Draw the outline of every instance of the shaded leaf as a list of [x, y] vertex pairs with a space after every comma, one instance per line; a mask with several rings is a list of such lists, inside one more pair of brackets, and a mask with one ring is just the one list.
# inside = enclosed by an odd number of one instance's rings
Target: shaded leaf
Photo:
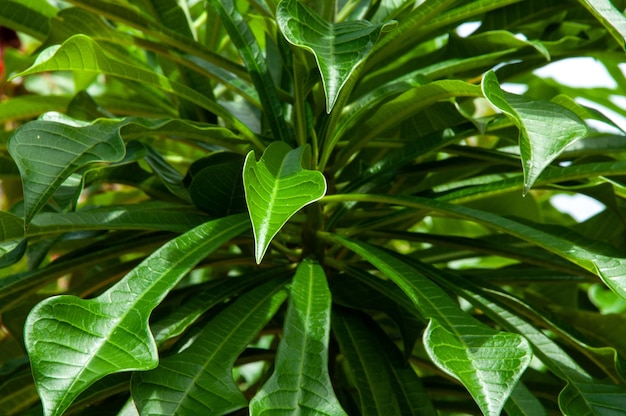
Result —
[[260, 263], [272, 239], [295, 213], [305, 206], [322, 198], [326, 191], [326, 182], [322, 172], [302, 169], [302, 165], [306, 160], [306, 152], [309, 147], [301, 147], [293, 150], [286, 144], [282, 142], [274, 142], [267, 147], [258, 163], [254, 157], [254, 152], [248, 153], [244, 163], [243, 177], [245, 196], [252, 224], [255, 240], [255, 256], [257, 263]]
[[243, 157], [233, 153], [220, 152], [211, 154], [207, 157], [196, 162], [191, 166], [188, 174], [190, 178], [189, 193], [194, 204], [203, 210], [217, 216], [245, 212], [246, 207], [242, 177], [243, 165]]
[[524, 174], [524, 195], [528, 192], [544, 169], [572, 143], [588, 135], [588, 130], [584, 122], [571, 111], [555, 103], [535, 100], [505, 92], [500, 87], [494, 71], [490, 71], [483, 77], [482, 86], [483, 93], [490, 103], [512, 119], [520, 130], [519, 144]]
[[333, 311], [332, 329], [338, 340], [343, 357], [347, 360], [354, 375], [357, 388], [359, 392], [361, 415], [436, 415], [435, 409], [414, 369], [403, 359], [403, 355], [384, 332], [380, 330], [377, 324], [365, 315], [359, 315], [342, 310]]
[[136, 406], [141, 414], [160, 415], [211, 415], [226, 414], [246, 406], [248, 402], [232, 378], [233, 365], [236, 359], [275, 313], [287, 296], [284, 286], [285, 279], [274, 279], [247, 292], [222, 311], [207, 324], [189, 347], [177, 354], [163, 358], [155, 370], [135, 374], [132, 381], [131, 391]]
[[156, 345], [148, 326], [149, 315], [175, 285], [201, 260], [224, 243], [248, 228], [249, 222], [245, 215], [238, 215], [207, 222], [162, 246], [120, 281], [97, 298], [86, 300], [67, 295], [48, 298], [36, 306], [29, 314], [25, 326], [25, 342], [32, 365], [33, 373], [46, 416], [61, 415], [70, 405], [78, 395], [97, 380], [109, 374], [132, 370], [148, 370], [156, 367], [158, 360]]
[[564, 414], [574, 416], [602, 415], [613, 416], [618, 416], [624, 413], [624, 397], [626, 397], [626, 389], [623, 385], [605, 384], [595, 380], [590, 380], [586, 382], [580, 381], [569, 383], [559, 396], [559, 406]]
[[274, 137], [282, 141], [291, 142], [290, 130], [285, 121], [283, 114], [283, 104], [279, 101], [274, 81], [270, 75], [265, 57], [245, 19], [237, 9], [236, 1], [231, 0], [210, 0], [208, 2], [220, 17], [221, 22], [224, 26], [241, 57], [257, 90], [262, 106], [265, 110], [265, 114]]
[[251, 416], [286, 414], [346, 415], [334, 394], [328, 373], [328, 349], [330, 326], [331, 295], [327, 283], [325, 273], [320, 265], [310, 260], [305, 260], [299, 265], [293, 280], [284, 329], [284, 334], [278, 348], [274, 372], [268, 381], [264, 384], [250, 403]]
[[324, 89], [326, 96], [326, 112], [330, 113], [341, 91], [358, 66], [362, 64], [368, 55], [381, 33], [392, 30], [396, 25], [395, 21], [377, 24], [362, 20], [333, 23], [327, 22], [314, 11], [297, 0], [284, 0], [279, 3], [276, 13], [278, 24], [286, 39], [291, 43], [313, 53], [322, 77]]

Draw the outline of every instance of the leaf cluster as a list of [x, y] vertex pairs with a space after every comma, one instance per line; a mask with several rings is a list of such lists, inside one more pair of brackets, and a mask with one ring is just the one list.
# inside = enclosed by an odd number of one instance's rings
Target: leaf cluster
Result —
[[[0, 415], [114, 414], [119, 415], [460, 415], [622, 415], [626, 395], [623, 334], [626, 308], [626, 139], [619, 97], [626, 89], [622, 68], [626, 33], [623, 1], [576, 0], [340, 0], [323, 2], [304, 0], [5, 0], [0, 3], [0, 119]], [[613, 86], [589, 88], [539, 76], [538, 70], [554, 62], [594, 58]], [[603, 209], [580, 220], [554, 207], [558, 197], [593, 199]]]

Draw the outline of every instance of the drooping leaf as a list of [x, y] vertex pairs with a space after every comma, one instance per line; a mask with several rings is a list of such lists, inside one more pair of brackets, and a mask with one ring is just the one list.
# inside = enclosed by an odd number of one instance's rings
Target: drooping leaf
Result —
[[134, 402], [141, 414], [193, 416], [204, 414], [226, 414], [245, 407], [248, 401], [233, 380], [232, 373], [235, 360], [274, 314], [287, 296], [284, 286], [284, 279], [275, 279], [247, 292], [222, 311], [207, 324], [189, 347], [179, 353], [162, 359], [157, 368], [151, 371], [135, 374], [132, 381], [131, 389]]
[[323, 269], [318, 263], [305, 259], [299, 266], [293, 279], [284, 329], [284, 333], [278, 348], [274, 372], [268, 381], [264, 384], [250, 403], [251, 416], [283, 414], [315, 414], [332, 416], [345, 414], [335, 396], [328, 372], [328, 343], [329, 345], [331, 296]]
[[25, 326], [25, 342], [32, 365], [33, 373], [46, 416], [61, 415], [71, 404], [78, 395], [96, 381], [109, 374], [132, 370], [148, 370], [156, 367], [158, 360], [156, 345], [148, 325], [149, 315], [173, 287], [201, 260], [224, 243], [249, 228], [249, 221], [245, 215], [237, 215], [208, 222], [199, 226], [164, 245], [116, 284], [97, 298], [86, 300], [67, 295], [48, 298], [36, 306], [29, 314]]
[[303, 207], [322, 198], [326, 191], [326, 182], [322, 172], [302, 169], [302, 165], [306, 155], [306, 147], [301, 147], [293, 150], [286, 144], [282, 142], [274, 142], [267, 147], [258, 163], [255, 159], [254, 152], [248, 153], [244, 163], [243, 177], [245, 196], [252, 224], [255, 240], [255, 256], [257, 263], [260, 263], [272, 239], [292, 216]]
[[397, 256], [374, 246], [362, 242], [333, 235], [331, 238], [362, 257], [400, 287], [413, 302], [417, 310], [430, 321], [424, 336], [424, 345], [432, 360], [444, 371], [463, 383], [485, 415], [498, 416], [511, 392], [530, 362], [532, 351], [528, 342], [521, 336], [511, 333], [499, 332], [481, 323], [466, 313], [447, 295], [445, 291]]
[[125, 147], [116, 129], [110, 129], [113, 121], [77, 126], [41, 120], [28, 123], [19, 128], [10, 139], [8, 149], [21, 174], [24, 188], [24, 206], [26, 227], [37, 212], [45, 205], [59, 187], [76, 171], [87, 164], [97, 162], [114, 162], [122, 160], [125, 154]]
[[494, 71], [490, 71], [483, 77], [482, 90], [489, 102], [513, 120], [520, 132], [519, 143], [524, 175], [524, 195], [528, 192], [544, 169], [570, 145], [588, 134], [588, 129], [582, 120], [571, 111], [557, 104], [550, 102], [532, 100], [526, 97], [505, 92], [501, 89]]
[[327, 114], [331, 112], [341, 91], [357, 68], [365, 60], [381, 33], [392, 30], [396, 25], [395, 21], [377, 24], [362, 20], [333, 23], [327, 22], [314, 11], [298, 0], [282, 0], [277, 7], [277, 22], [286, 39], [291, 43], [313, 53], [322, 77], [324, 89], [326, 96], [326, 108]]
[[[60, 46], [52, 46], [41, 53], [34, 65], [16, 76], [23, 76], [42, 72], [55, 71], [76, 71], [99, 74], [105, 74], [151, 86], [178, 96], [202, 107], [221, 117], [228, 125], [238, 130], [249, 139], [256, 143], [257, 139], [250, 129], [233, 116], [233, 114], [203, 94], [154, 72], [140, 66], [125, 62], [109, 53], [94, 40], [90, 37], [78, 34], [68, 39]], [[259, 144], [259, 148], [265, 147]]]

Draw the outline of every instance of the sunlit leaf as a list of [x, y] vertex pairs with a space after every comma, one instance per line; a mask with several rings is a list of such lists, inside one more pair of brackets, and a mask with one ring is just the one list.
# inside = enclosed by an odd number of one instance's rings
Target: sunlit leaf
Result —
[[206, 256], [227, 241], [250, 227], [246, 215], [237, 215], [208, 222], [165, 244], [116, 284], [97, 298], [86, 300], [67, 295], [48, 298], [36, 306], [29, 314], [25, 326], [25, 342], [32, 365], [33, 373], [46, 416], [60, 415], [68, 408], [78, 395], [97, 380], [109, 374], [132, 370], [148, 370], [156, 367], [158, 360], [156, 345], [148, 325], [150, 313], [187, 272]]
[[302, 165], [306, 156], [306, 146], [293, 150], [283, 142], [273, 142], [265, 151], [259, 162], [255, 160], [254, 151], [248, 154], [244, 163], [243, 179], [246, 201], [252, 223], [255, 240], [255, 256], [257, 263], [260, 263], [272, 239], [292, 216], [303, 207], [322, 198], [326, 191], [326, 182], [322, 172], [302, 169]]
[[484, 325], [466, 313], [449, 297], [445, 291], [397, 256], [371, 245], [358, 241], [346, 239], [335, 235], [331, 237], [372, 264], [381, 272], [400, 287], [413, 302], [417, 310], [430, 321], [424, 335], [424, 345], [432, 360], [444, 371], [463, 383], [485, 415], [499, 416], [507, 398], [530, 362], [532, 351], [526, 339], [513, 333], [499, 332]]
[[92, 38], [78, 34], [68, 39], [60, 46], [53, 46], [41, 53], [34, 65], [16, 76], [23, 76], [42, 72], [57, 71], [78, 71], [99, 74], [106, 74], [128, 80], [134, 81], [154, 87], [183, 98], [212, 112], [225, 120], [227, 124], [239, 130], [251, 140], [256, 141], [255, 135], [230, 112], [202, 94], [186, 86], [171, 80], [157, 73], [131, 63], [125, 62], [109, 53]]
[[293, 280], [283, 336], [278, 348], [274, 373], [261, 388], [250, 404], [251, 416], [280, 414], [303, 414], [307, 413], [332, 416], [345, 414], [334, 394], [328, 373], [328, 351], [329, 345], [331, 296], [323, 269], [318, 263], [306, 259], [299, 265]]
[[550, 102], [538, 101], [506, 92], [501, 89], [494, 71], [489, 71], [484, 77], [482, 83], [482, 90], [489, 102], [513, 120], [519, 129], [520, 133], [519, 140], [520, 151], [524, 173], [524, 195], [529, 191], [544, 169], [572, 143], [588, 135], [588, 129], [582, 120], [572, 112], [557, 104]]
[[25, 221], [27, 225], [36, 213], [45, 205], [55, 192], [71, 174], [87, 164], [97, 162], [113, 162], [122, 160], [125, 153], [125, 147], [116, 129], [109, 129], [114, 122], [71, 126], [57, 122], [35, 121], [22, 126], [16, 131], [9, 141], [9, 151], [20, 171], [24, 187]]
[[602, 24], [609, 32], [618, 43], [622, 49], [626, 48], [626, 18], [624, 15], [623, 11], [618, 10], [614, 4], [609, 0], [579, 0], [579, 2], [589, 10]]
[[381, 33], [391, 30], [396, 26], [395, 22], [376, 24], [363, 20], [334, 23], [327, 22], [312, 10], [297, 0], [284, 0], [279, 3], [277, 10], [277, 21], [281, 30], [288, 41], [313, 53], [317, 62], [321, 74], [326, 95], [326, 110], [329, 114], [333, 108], [342, 89], [355, 70], [366, 58]]
[[257, 287], [243, 295], [222, 311], [205, 326], [190, 346], [179, 353], [162, 359], [156, 369], [148, 372], [138, 373], [134, 376], [131, 389], [135, 404], [141, 414], [160, 415], [175, 415], [226, 414], [246, 406], [247, 401], [233, 380], [232, 373], [235, 360], [274, 314], [287, 296], [283, 279], [274, 280]]

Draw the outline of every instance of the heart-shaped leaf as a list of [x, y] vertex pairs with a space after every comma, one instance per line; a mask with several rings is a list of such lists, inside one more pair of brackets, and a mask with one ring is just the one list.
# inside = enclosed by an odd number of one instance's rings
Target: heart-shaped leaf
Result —
[[200, 261], [223, 244], [249, 227], [249, 221], [245, 215], [241, 214], [205, 223], [172, 240], [156, 251], [116, 284], [98, 297], [87, 300], [65, 295], [48, 298], [34, 307], [27, 318], [25, 326], [25, 342], [31, 362], [34, 377], [46, 416], [61, 415], [80, 393], [96, 381], [109, 374], [132, 370], [148, 370], [156, 367], [158, 360], [157, 346], [148, 326], [148, 319], [151, 312], [177, 283]]
[[158, 367], [152, 371], [134, 374], [132, 382], [132, 396], [140, 413], [154, 415], [199, 415], [226, 414], [247, 406], [247, 400], [234, 381], [232, 376], [233, 366], [236, 359], [275, 313], [287, 296], [284, 279], [274, 279], [243, 295], [210, 321], [190, 346], [179, 353], [162, 359]]
[[297, 0], [283, 0], [277, 7], [277, 22], [286, 39], [291, 43], [313, 53], [320, 71], [326, 96], [326, 111], [330, 113], [341, 91], [357, 67], [365, 60], [381, 33], [392, 29], [396, 26], [396, 22], [388, 22], [380, 24], [374, 24], [368, 21], [347, 21], [334, 24], [324, 20], [314, 11], [307, 7]]
[[250, 403], [251, 415], [294, 414], [311, 414], [339, 416], [345, 414], [334, 394], [328, 373], [328, 350], [330, 326], [331, 296], [324, 271], [320, 265], [310, 260], [304, 260], [299, 266], [293, 279], [283, 336], [278, 348], [275, 366], [276, 370]]
[[75, 126], [53, 121], [37, 120], [26, 124], [17, 129], [9, 141], [8, 149], [19, 169], [24, 187], [24, 201], [25, 225], [27, 226], [37, 212], [45, 205], [55, 192], [71, 174], [87, 164], [97, 162], [114, 162], [122, 160], [125, 154], [125, 147], [117, 128], [110, 128], [118, 123], [111, 121]]
[[251, 220], [255, 239], [255, 256], [257, 263], [260, 263], [272, 239], [292, 216], [303, 207], [322, 198], [326, 191], [326, 180], [320, 171], [306, 170], [302, 168], [303, 156], [308, 147], [304, 146], [293, 150], [283, 142], [274, 142], [266, 148], [261, 159], [257, 163], [252, 150], [247, 156], [244, 163], [243, 178], [246, 202]]
[[485, 415], [499, 416], [508, 397], [517, 383], [521, 375], [519, 371], [520, 367], [525, 368], [530, 361], [529, 346], [527, 339], [508, 333], [491, 331], [459, 330], [456, 334], [450, 331], [440, 324], [438, 320], [432, 319], [426, 329], [424, 336], [424, 345], [430, 357], [437, 366], [461, 382], [468, 390]]
[[553, 102], [533, 100], [526, 97], [505, 92], [501, 89], [494, 71], [490, 71], [484, 75], [482, 83], [483, 93], [489, 102], [513, 120], [520, 132], [519, 144], [524, 174], [524, 195], [528, 192], [543, 170], [571, 144], [587, 135], [588, 130], [584, 122], [571, 111]]

